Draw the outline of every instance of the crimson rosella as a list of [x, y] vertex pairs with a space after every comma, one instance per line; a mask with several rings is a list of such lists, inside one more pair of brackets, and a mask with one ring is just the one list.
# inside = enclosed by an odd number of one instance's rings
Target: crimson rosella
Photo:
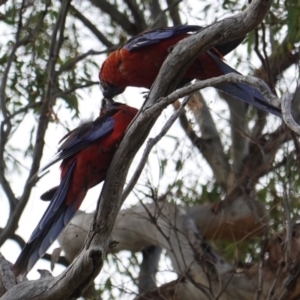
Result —
[[88, 190], [104, 180], [110, 164], [118, 145], [122, 139], [128, 126], [135, 116], [137, 112], [135, 108], [107, 99], [105, 108], [101, 112], [99, 117], [93, 121], [84, 123], [74, 130], [68, 133], [61, 141], [64, 141], [57, 154], [41, 171], [42, 172], [53, 164], [62, 159], [61, 167], [61, 181], [59, 186], [50, 190], [43, 195], [43, 199], [51, 199], [50, 203], [39, 223], [26, 244], [13, 267], [16, 276], [20, 275], [25, 276], [39, 259], [44, 255], [47, 250], [71, 220], [79, 208]]
[[[203, 29], [202, 27], [194, 25], [181, 25], [181, 26], [162, 28], [142, 33], [132, 38], [124, 45], [120, 48], [112, 52], [103, 63], [99, 75], [100, 82], [104, 97], [111, 98], [123, 92], [127, 86], [150, 88], [158, 74], [159, 70], [170, 51], [179, 41], [189, 36], [193, 32]], [[239, 73], [224, 62], [223, 57], [241, 43], [242, 38], [222, 44], [217, 45], [209, 50], [200, 54], [191, 65], [180, 82], [179, 87], [188, 83], [194, 79], [203, 80], [219, 76], [230, 73]], [[253, 87], [240, 83], [224, 83], [216, 86], [217, 89], [229, 94], [249, 104], [278, 116], [281, 116], [281, 110], [273, 106], [267, 102], [259, 91]]]

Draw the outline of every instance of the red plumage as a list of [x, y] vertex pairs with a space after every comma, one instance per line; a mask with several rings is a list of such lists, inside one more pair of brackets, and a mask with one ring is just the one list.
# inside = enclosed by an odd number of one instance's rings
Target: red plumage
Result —
[[[132, 38], [122, 47], [111, 53], [103, 63], [99, 73], [100, 83], [105, 97], [111, 98], [123, 92], [127, 86], [150, 88], [154, 81], [164, 61], [172, 48], [180, 41], [188, 37], [193, 32], [201, 30], [202, 27], [191, 25], [180, 25], [182, 26], [164, 28], [146, 32]], [[187, 71], [183, 76], [179, 86], [183, 86], [194, 79], [202, 80], [220, 76], [229, 73], [239, 73], [223, 62], [223, 56], [240, 44], [243, 38], [239, 39], [215, 46], [208, 51], [201, 53], [194, 61]], [[281, 111], [267, 102], [259, 91], [252, 87], [239, 83], [229, 84], [219, 84], [216, 88], [260, 109], [270, 112], [281, 117]]]
[[42, 199], [51, 201], [45, 213], [18, 258], [13, 268], [16, 276], [20, 275], [24, 276], [42, 256], [70, 221], [78, 210], [88, 190], [99, 183], [104, 180], [110, 164], [118, 145], [121, 141], [128, 126], [137, 113], [137, 109], [120, 103], [113, 102], [112, 104], [106, 106], [97, 119], [91, 122], [86, 122], [65, 136], [57, 154], [51, 162], [40, 170], [43, 171], [56, 162], [62, 159], [61, 168], [61, 182], [59, 186], [50, 190], [43, 195]]
[[[130, 86], [150, 88], [159, 72], [161, 66], [169, 53], [168, 49], [169, 49], [181, 40], [190, 35], [184, 34], [163, 41], [158, 44], [151, 45], [138, 51], [130, 51], [123, 47], [111, 53], [103, 64], [99, 76], [102, 83], [108, 82], [118, 87], [125, 87]], [[208, 78], [223, 75], [216, 66], [214, 62], [207, 53], [201, 53], [192, 65], [182, 79], [190, 81], [196, 78], [204, 80]], [[222, 55], [214, 49], [214, 52], [222, 59]]]

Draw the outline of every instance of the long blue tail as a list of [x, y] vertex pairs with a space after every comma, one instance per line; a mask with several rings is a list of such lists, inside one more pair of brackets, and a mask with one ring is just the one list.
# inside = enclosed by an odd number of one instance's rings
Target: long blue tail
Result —
[[[282, 118], [282, 113], [280, 109], [272, 105], [264, 99], [263, 95], [259, 91], [253, 87], [245, 84], [239, 83], [222, 83], [224, 84], [217, 85], [216, 88], [245, 102], [257, 108], [273, 114], [277, 116]], [[208, 52], [215, 62], [219, 68], [224, 74], [232, 73], [241, 74], [233, 69], [212, 53]]]
[[76, 161], [74, 161], [69, 170], [56, 191], [51, 202], [29, 240], [24, 247], [13, 267], [14, 272], [16, 276], [21, 275], [24, 277], [41, 257], [45, 254], [47, 250], [71, 220], [76, 213], [77, 209], [75, 200], [71, 205], [67, 205], [65, 199], [76, 163]]

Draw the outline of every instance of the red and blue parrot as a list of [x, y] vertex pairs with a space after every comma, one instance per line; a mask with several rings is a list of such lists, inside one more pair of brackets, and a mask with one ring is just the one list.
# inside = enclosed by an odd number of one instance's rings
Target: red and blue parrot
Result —
[[102, 109], [99, 117], [93, 121], [87, 122], [67, 134], [60, 142], [64, 141], [60, 147], [55, 157], [44, 167], [39, 171], [42, 172], [61, 159], [61, 181], [59, 186], [51, 189], [41, 196], [42, 200], [51, 200], [50, 204], [44, 214], [22, 251], [13, 267], [16, 276], [20, 275], [25, 276], [39, 259], [44, 255], [47, 250], [71, 220], [79, 208], [88, 190], [104, 180], [110, 164], [118, 145], [121, 141], [127, 128], [137, 113], [137, 109], [120, 103], [114, 102], [110, 99], [104, 99], [105, 104]]
[[[111, 98], [123, 92], [128, 86], [150, 88], [158, 74], [163, 63], [172, 48], [181, 40], [189, 36], [192, 32], [201, 31], [202, 27], [194, 25], [179, 25], [181, 26], [162, 28], [142, 33], [132, 38], [124, 45], [109, 55], [102, 65], [99, 74], [100, 83], [104, 97]], [[180, 88], [194, 79], [203, 80], [231, 73], [241, 74], [223, 62], [223, 56], [230, 52], [242, 42], [243, 37], [223, 44], [217, 45], [209, 50], [200, 54], [191, 65], [183, 77], [179, 85]], [[239, 83], [224, 83], [216, 86], [217, 89], [233, 96], [251, 105], [280, 117], [281, 117], [281, 110], [269, 104], [258, 90], [245, 84]]]

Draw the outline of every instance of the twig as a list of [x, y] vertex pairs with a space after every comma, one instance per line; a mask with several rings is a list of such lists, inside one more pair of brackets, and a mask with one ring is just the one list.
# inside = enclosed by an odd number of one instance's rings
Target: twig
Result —
[[[43, 103], [40, 101], [38, 102], [30, 103], [21, 108], [13, 113], [9, 115], [7, 119], [11, 119], [20, 114], [28, 111], [29, 109], [34, 108], [41, 105]], [[5, 120], [4, 121], [5, 123]]]
[[110, 48], [114, 47], [114, 44], [107, 39], [105, 35], [101, 33], [93, 23], [88, 19], [79, 11], [72, 5], [70, 5], [70, 10], [73, 15], [77, 18], [94, 34], [106, 47]]
[[258, 78], [251, 76], [245, 76], [238, 74], [231, 73], [217, 77], [215, 77], [201, 81], [195, 83], [185, 87], [179, 89], [173, 92], [169, 95], [163, 98], [162, 101], [169, 104], [175, 101], [174, 99], [182, 98], [192, 93], [204, 88], [218, 85], [225, 82], [228, 83], [241, 83], [251, 85], [256, 87], [263, 95], [266, 100], [272, 105], [276, 107], [280, 107], [280, 101], [271, 91], [267, 84], [262, 80]]
[[265, 300], [270, 300], [274, 299], [273, 296], [274, 296], [274, 292], [276, 287], [276, 285], [278, 281], [282, 271], [285, 264], [284, 262], [280, 262], [277, 269], [274, 279], [268, 293], [267, 299]]
[[258, 300], [261, 298], [263, 291], [264, 275], [265, 257], [267, 246], [268, 241], [267, 236], [268, 232], [266, 227], [265, 229], [265, 235], [263, 240], [261, 244], [260, 260], [258, 264], [258, 281], [257, 285], [256, 298], [254, 299]]
[[167, 0], [168, 8], [170, 12], [170, 16], [173, 22], [173, 25], [176, 26], [180, 25], [182, 24], [179, 12], [179, 3], [182, 1], [180, 0]]
[[267, 70], [266, 66], [265, 61], [258, 47], [259, 45], [259, 39], [258, 28], [256, 28], [255, 31], [255, 44], [254, 48], [255, 52], [260, 60], [262, 65], [265, 70]]
[[136, 0], [124, 0], [131, 12], [134, 19], [135, 26], [137, 26], [140, 30], [140, 32], [144, 31], [147, 27], [147, 25], [144, 16], [144, 12], [140, 10]]
[[267, 75], [268, 73], [268, 81], [271, 86], [272, 90], [275, 91], [274, 87], [274, 83], [272, 81], [270, 68], [269, 59], [266, 51], [267, 47], [266, 41], [265, 30], [265, 26], [263, 21], [261, 24], [263, 36], [262, 34], [263, 50], [263, 51], [265, 59], [264, 59]]
[[146, 163], [149, 155], [152, 149], [161, 139], [167, 132], [181, 114], [184, 110], [184, 108], [189, 100], [189, 97], [186, 97], [183, 101], [179, 109], [176, 111], [174, 113], [166, 123], [159, 134], [154, 138], [150, 138], [147, 143], [146, 147], [143, 154], [138, 166], [135, 171], [133, 175], [123, 192], [122, 196], [121, 197], [123, 203], [134, 187], [138, 179], [141, 174]]
[[291, 210], [289, 200], [289, 192], [287, 188], [290, 184], [290, 175], [288, 175], [285, 182], [285, 180], [283, 180], [283, 187], [282, 185], [283, 191], [283, 203], [285, 223], [285, 228], [286, 232], [284, 244], [283, 250], [284, 248], [284, 260], [286, 263], [285, 269], [287, 269], [290, 267], [292, 251], [292, 237], [293, 229], [291, 217]]
[[70, 94], [79, 89], [81, 89], [93, 86], [93, 85], [97, 85], [100, 83], [97, 81], [86, 81], [86, 83], [81, 85], [79, 84], [77, 85], [73, 85], [73, 87], [67, 90], [65, 90], [58, 92], [53, 95], [53, 98], [57, 98], [62, 97], [66, 95]]
[[64, 72], [68, 71], [73, 69], [76, 64], [84, 59], [89, 56], [99, 55], [103, 54], [108, 53], [116, 48], [117, 47], [112, 47], [112, 48], [101, 51], [90, 50], [85, 53], [81, 54], [76, 57], [71, 61], [61, 66], [59, 70], [57, 72], [57, 76]]
[[139, 29], [135, 24], [131, 23], [126, 15], [122, 13], [118, 9], [116, 5], [112, 4], [106, 0], [100, 0], [102, 1], [95, 0], [91, 0], [92, 4], [99, 8], [102, 12], [106, 13], [110, 16], [111, 20], [117, 23], [124, 30], [129, 34], [131, 35], [135, 35], [139, 33]]

